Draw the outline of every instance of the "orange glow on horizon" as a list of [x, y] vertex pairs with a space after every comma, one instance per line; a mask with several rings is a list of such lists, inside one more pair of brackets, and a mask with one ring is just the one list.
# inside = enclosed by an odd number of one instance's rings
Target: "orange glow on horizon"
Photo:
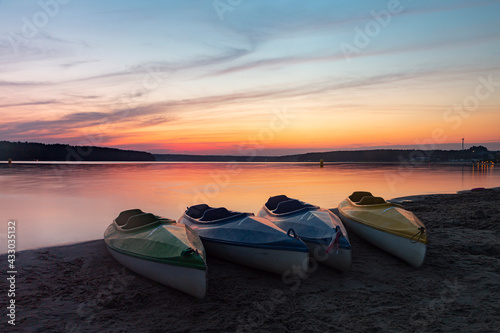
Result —
[[[321, 117], [317, 114], [302, 113], [285, 126], [275, 127], [269, 125], [269, 121], [246, 122], [241, 118], [235, 118], [222, 124], [216, 118], [193, 124], [183, 121], [174, 121], [163, 124], [138, 128], [122, 126], [95, 126], [61, 135], [51, 134], [52, 138], [62, 139], [84, 133], [89, 142], [84, 144], [117, 147], [126, 147], [130, 149], [162, 151], [171, 153], [208, 154], [242, 154], [251, 150], [262, 152], [269, 150], [286, 152], [299, 149], [313, 152], [318, 151], [406, 145], [421, 146], [433, 149], [433, 145], [459, 143], [462, 137], [466, 137], [468, 142], [486, 142], [500, 139], [490, 133], [496, 133], [497, 125], [500, 121], [500, 114], [478, 114], [461, 122], [457, 129], [454, 123], [448, 123], [437, 117], [431, 119], [418, 115], [402, 115], [390, 117], [369, 114], [361, 119], [358, 114], [344, 115], [334, 114]], [[491, 121], [492, 117], [499, 121]]]

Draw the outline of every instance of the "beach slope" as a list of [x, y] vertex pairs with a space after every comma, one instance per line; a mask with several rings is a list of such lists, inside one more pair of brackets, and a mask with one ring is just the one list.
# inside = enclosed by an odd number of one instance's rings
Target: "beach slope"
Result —
[[6, 255], [0, 255], [1, 318], [0, 331], [39, 332], [240, 332], [272, 331], [277, 332], [401, 332], [433, 331], [438, 332], [495, 332], [500, 326], [499, 310], [500, 282], [500, 245], [498, 240], [500, 229], [500, 192], [491, 189], [463, 194], [424, 196], [413, 202], [404, 202], [405, 207], [418, 215], [428, 228], [430, 242], [423, 267], [415, 268], [367, 243], [354, 235], [350, 235], [353, 255], [352, 270], [348, 273], [340, 273], [328, 267], [312, 263], [310, 275], [298, 271], [301, 278], [283, 277], [233, 264], [214, 258], [208, 258], [209, 284], [207, 298], [199, 300], [139, 276], [121, 266], [108, 253], [102, 240], [17, 253], [16, 306], [16, 327], [9, 326], [5, 315], [7, 303]]

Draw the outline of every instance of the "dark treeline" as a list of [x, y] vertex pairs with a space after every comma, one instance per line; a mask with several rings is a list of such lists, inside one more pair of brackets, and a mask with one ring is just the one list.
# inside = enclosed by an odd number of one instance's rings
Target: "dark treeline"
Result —
[[398, 162], [411, 161], [434, 162], [451, 162], [462, 161], [485, 160], [497, 161], [500, 156], [498, 152], [491, 152], [482, 146], [477, 146], [464, 151], [458, 150], [414, 150], [408, 149], [406, 150], [398, 149], [358, 150], [354, 151], [338, 151], [281, 156], [231, 156], [197, 155], [156, 154], [155, 155], [156, 161], [172, 161], [225, 162], [229, 161], [242, 162], [317, 162], [322, 159], [326, 162]]
[[500, 153], [488, 151], [487, 147], [475, 146], [463, 151], [459, 150], [422, 150], [382, 149], [372, 150], [338, 151], [281, 156], [229, 156], [207, 155], [153, 154], [146, 152], [87, 146], [73, 146], [61, 144], [50, 144], [0, 141], [0, 160], [27, 161], [150, 161], [181, 161], [204, 162], [227, 162], [231, 161], [240, 162], [317, 162], [322, 159], [326, 162], [397, 162], [411, 161], [434, 162], [481, 161], [498, 161]]
[[280, 157], [277, 161], [294, 161], [301, 162], [318, 161], [322, 159], [326, 162], [400, 162], [405, 160], [414, 161], [447, 162], [463, 160], [486, 159], [495, 159], [494, 153], [476, 152], [469, 150], [462, 151], [460, 150], [428, 150], [398, 149], [378, 149], [376, 150], [337, 151], [322, 153], [313, 153]]
[[310, 153], [298, 155], [284, 156], [276, 159], [276, 161], [302, 162], [317, 161], [322, 159], [326, 162], [391, 162], [414, 161], [443, 162], [482, 160], [495, 160], [499, 158], [498, 152], [491, 152], [482, 146], [477, 146], [464, 151], [458, 150], [413, 150], [409, 149], [405, 150], [391, 149], [366, 150], [348, 151], [338, 151], [319, 153]]
[[0, 160], [5, 161], [9, 159], [16, 161], [108, 161], [154, 161], [155, 159], [152, 154], [145, 152], [127, 150], [123, 150], [112, 148], [105, 148], [89, 146], [73, 146], [61, 144], [49, 144], [22, 142], [16, 142], [0, 141]]

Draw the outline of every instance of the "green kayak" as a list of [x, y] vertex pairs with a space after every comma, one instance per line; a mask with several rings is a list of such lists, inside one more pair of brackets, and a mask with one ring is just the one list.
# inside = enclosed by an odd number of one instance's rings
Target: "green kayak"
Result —
[[153, 280], [202, 299], [206, 293], [206, 280], [207, 270], [205, 250], [200, 239], [192, 229], [173, 220], [160, 217], [149, 213], [145, 213], [138, 209], [123, 211], [104, 232], [104, 240], [111, 255], [120, 263], [131, 270]]

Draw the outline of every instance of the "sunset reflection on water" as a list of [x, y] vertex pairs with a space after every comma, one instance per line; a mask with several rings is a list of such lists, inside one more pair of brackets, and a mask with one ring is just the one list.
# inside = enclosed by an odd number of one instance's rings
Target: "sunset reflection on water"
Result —
[[[206, 203], [212, 206], [224, 206], [232, 210], [257, 213], [269, 196], [283, 194], [326, 208], [335, 208], [340, 201], [355, 190], [365, 190], [386, 198], [418, 194], [441, 193], [452, 193], [463, 189], [500, 186], [500, 172], [491, 165], [476, 166], [416, 165], [339, 163], [326, 165], [321, 169], [317, 163], [66, 163], [62, 164], [38, 163], [15, 163], [10, 166], [6, 164], [0, 164], [0, 214], [6, 228], [8, 218], [18, 220], [18, 250], [102, 238], [103, 231], [122, 210], [137, 208], [177, 220], [187, 206], [200, 203]], [[7, 252], [2, 248], [0, 252]]]

